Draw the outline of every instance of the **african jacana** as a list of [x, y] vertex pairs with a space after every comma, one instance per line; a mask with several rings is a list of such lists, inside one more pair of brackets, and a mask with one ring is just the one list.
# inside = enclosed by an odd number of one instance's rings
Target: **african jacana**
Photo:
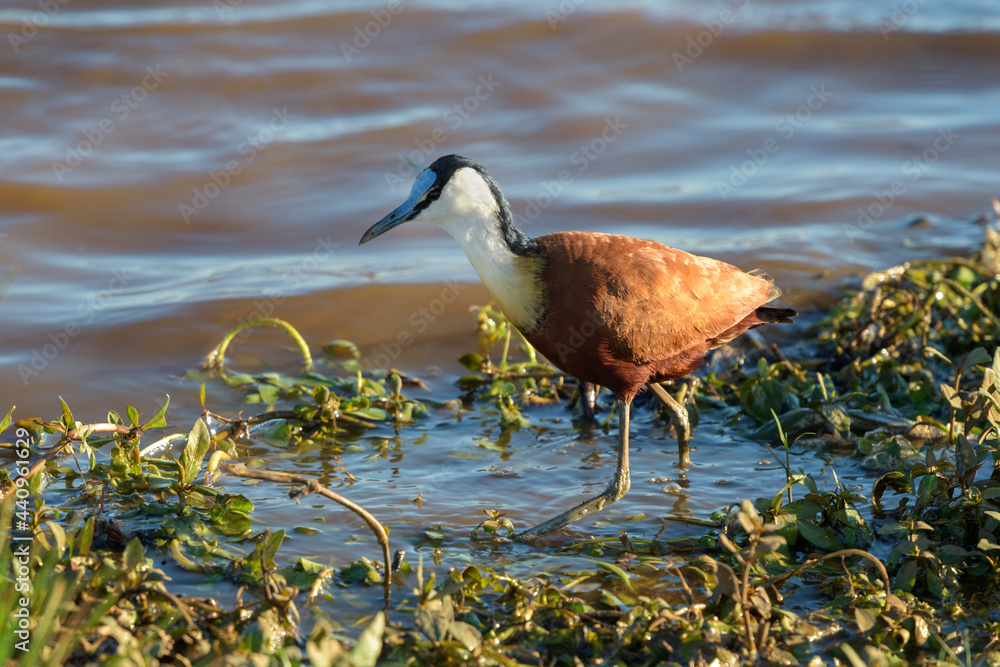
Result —
[[590, 232], [561, 232], [530, 239], [513, 225], [511, 209], [498, 184], [480, 164], [453, 154], [440, 158], [418, 175], [407, 200], [372, 227], [361, 237], [360, 245], [412, 219], [441, 226], [457, 240], [509, 321], [551, 362], [569, 375], [610, 389], [619, 399], [619, 447], [616, 474], [605, 491], [556, 517], [516, 535], [520, 541], [556, 530], [621, 498], [629, 490], [628, 433], [631, 401], [643, 387], [649, 386], [675, 416], [682, 467], [688, 461], [687, 412], [657, 383], [687, 375], [702, 362], [708, 350], [726, 343], [750, 329], [765, 323], [790, 322], [795, 310], [763, 306], [781, 294], [768, 278], [757, 272], [748, 273], [724, 262], [693, 255], [650, 240]]

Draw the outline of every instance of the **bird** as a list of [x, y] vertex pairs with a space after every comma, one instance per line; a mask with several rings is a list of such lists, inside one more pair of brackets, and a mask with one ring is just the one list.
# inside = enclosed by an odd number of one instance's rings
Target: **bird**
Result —
[[681, 466], [687, 466], [689, 429], [686, 411], [659, 383], [688, 375], [699, 366], [711, 350], [762, 324], [791, 323], [796, 310], [764, 305], [780, 296], [780, 290], [760, 270], [746, 272], [722, 261], [696, 255], [650, 240], [596, 232], [564, 231], [531, 238], [515, 226], [510, 206], [500, 187], [483, 166], [467, 157], [448, 155], [437, 159], [416, 176], [407, 200], [368, 229], [359, 241], [359, 246], [409, 221], [418, 220], [445, 229], [459, 244], [507, 319], [535, 349], [562, 371], [578, 380], [607, 388], [618, 398], [618, 448], [615, 474], [604, 491], [551, 519], [514, 535], [512, 540], [525, 542], [560, 529], [621, 499], [630, 489], [629, 452], [630, 403], [643, 388], [650, 388], [671, 412], [677, 428]]

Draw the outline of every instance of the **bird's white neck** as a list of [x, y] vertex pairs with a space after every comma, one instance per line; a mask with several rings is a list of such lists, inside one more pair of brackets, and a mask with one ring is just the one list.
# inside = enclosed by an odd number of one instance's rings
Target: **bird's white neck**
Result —
[[523, 331], [531, 331], [537, 327], [544, 310], [540, 273], [540, 258], [521, 255], [514, 252], [504, 235], [499, 219], [499, 203], [489, 186], [475, 170], [467, 168], [455, 173], [445, 186], [436, 203], [421, 215], [420, 220], [441, 227], [457, 240], [481, 279], [509, 320]]

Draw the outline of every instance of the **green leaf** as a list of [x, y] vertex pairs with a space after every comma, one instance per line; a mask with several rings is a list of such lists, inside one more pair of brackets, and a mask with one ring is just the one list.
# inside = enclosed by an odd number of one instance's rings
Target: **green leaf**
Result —
[[54, 521], [46, 521], [46, 525], [50, 530], [52, 534], [58, 556], [61, 557], [64, 553], [67, 546], [67, 539], [65, 529], [60, 525]]
[[615, 564], [595, 559], [591, 559], [594, 563], [610, 572], [618, 577], [621, 581], [629, 590], [634, 591], [634, 587], [629, 576], [622, 568]]
[[942, 395], [952, 408], [959, 410], [962, 408], [962, 401], [961, 397], [953, 387], [945, 383], [940, 383], [939, 388]]
[[388, 413], [383, 409], [375, 407], [369, 407], [367, 408], [345, 411], [344, 410], [343, 414], [357, 418], [375, 421], [382, 421], [388, 419]]
[[959, 435], [956, 444], [955, 469], [959, 477], [963, 479], [968, 475], [973, 473], [980, 468], [987, 455], [987, 451], [985, 449], [977, 453], [968, 440], [963, 435]]
[[345, 649], [334, 636], [332, 627], [326, 619], [320, 618], [315, 623], [306, 644], [305, 651], [309, 660], [308, 664], [314, 667], [343, 667], [343, 656]]
[[830, 551], [835, 551], [844, 548], [844, 544], [828, 529], [817, 525], [809, 521], [803, 520], [798, 521], [798, 528], [799, 534], [816, 547]]
[[130, 572], [135, 571], [138, 566], [144, 561], [145, 551], [143, 546], [139, 538], [132, 538], [126, 547], [123, 554], [123, 564], [126, 570]]
[[529, 428], [531, 424], [530, 420], [522, 414], [516, 403], [513, 401], [501, 399], [497, 402], [500, 409], [500, 424], [502, 429], [508, 429], [512, 427], [525, 428]]
[[348, 340], [340, 339], [336, 339], [325, 344], [320, 348], [332, 358], [341, 359], [360, 359], [361, 355], [360, 351], [356, 344]]
[[[970, 289], [981, 280], [979, 274], [975, 271], [967, 266], [958, 265], [953, 268], [947, 276], [967, 289]], [[977, 351], [982, 351], [985, 355], [985, 350], [977, 347]], [[987, 360], [990, 358], [987, 355]]]
[[788, 543], [785, 536], [778, 534], [764, 536], [758, 541], [757, 552], [759, 554], [773, 553]]
[[486, 438], [477, 438], [475, 443], [478, 447], [489, 450], [504, 452], [508, 451], [509, 447], [496, 442], [494, 442]]
[[379, 611], [359, 637], [355, 646], [352, 650], [350, 664], [354, 667], [374, 667], [382, 650], [382, 640], [386, 623], [386, 619], [384, 611]]
[[945, 544], [940, 546], [938, 550], [943, 562], [954, 562], [959, 561], [967, 556], [969, 552], [959, 545]]
[[135, 407], [128, 405], [126, 411], [128, 417], [130, 421], [130, 426], [134, 427], [139, 424], [139, 416], [137, 411]]
[[326, 403], [330, 400], [331, 394], [329, 388], [322, 384], [314, 387], [313, 390], [312, 395], [317, 404], [321, 405]]
[[250, 530], [252, 521], [249, 515], [254, 509], [252, 502], [243, 495], [220, 495], [215, 498], [215, 502], [210, 513], [210, 518], [214, 529], [225, 536], [237, 536], [245, 534]]
[[895, 578], [896, 582], [896, 587], [908, 592], [913, 589], [919, 569], [917, 562], [911, 559], [906, 561], [898, 570]]
[[741, 508], [738, 513], [737, 517], [742, 527], [746, 533], [751, 534], [755, 532], [763, 523], [763, 522], [750, 500], [745, 498], [741, 503]]
[[738, 602], [740, 599], [740, 585], [739, 580], [733, 569], [728, 564], [718, 561], [716, 574], [717, 578], [717, 584], [713, 596], [716, 592], [721, 596], [729, 597], [733, 600]]
[[939, 486], [939, 478], [933, 474], [922, 476], [916, 493], [919, 504], [927, 505], [937, 491]]
[[479, 630], [470, 624], [462, 621], [456, 621], [451, 624], [450, 630], [451, 634], [455, 640], [461, 643], [467, 650], [472, 651], [482, 644], [482, 635]]
[[285, 530], [281, 530], [272, 533], [264, 543], [264, 564], [269, 568], [274, 567], [274, 557], [278, 554], [278, 550], [281, 546], [281, 543], [285, 541]]
[[261, 543], [261, 555], [263, 559], [263, 563], [266, 568], [270, 569], [274, 567], [274, 558], [284, 539], [285, 535], [285, 530], [280, 530], [266, 535], [266, 539]]
[[456, 383], [461, 387], [470, 388], [490, 383], [488, 379], [478, 375], [465, 375], [458, 379]]
[[830, 425], [841, 435], [846, 437], [850, 435], [851, 418], [843, 408], [839, 406], [830, 404], [823, 404], [820, 409], [823, 416]]
[[460, 364], [473, 371], [480, 371], [482, 367], [483, 359], [481, 355], [474, 353], [469, 353], [461, 356], [458, 360]]
[[866, 634], [875, 626], [877, 618], [874, 614], [867, 610], [855, 607], [854, 612], [856, 622], [860, 633]]
[[744, 410], [759, 422], [769, 422], [771, 413], [779, 411], [784, 400], [785, 389], [783, 384], [774, 379], [759, 379], [749, 380], [742, 385], [738, 393], [739, 400]]
[[430, 640], [434, 642], [440, 642], [444, 640], [454, 620], [454, 611], [451, 598], [448, 594], [440, 598], [436, 598], [428, 602], [415, 614], [414, 621], [416, 628]]
[[0, 433], [6, 430], [9, 426], [15, 406], [12, 406], [2, 421], [0, 421]]
[[877, 508], [881, 508], [881, 499], [887, 487], [891, 488], [898, 493], [905, 493], [910, 491], [910, 480], [902, 473], [897, 471], [888, 473], [877, 480], [873, 486], [872, 495], [872, 502]]
[[326, 569], [326, 566], [318, 562], [305, 558], [298, 558], [295, 564], [297, 569], [305, 573], [316, 575]]
[[185, 488], [193, 484], [201, 467], [211, 441], [211, 437], [207, 427], [202, 419], [197, 419], [189, 434], [187, 442], [178, 460], [180, 471], [180, 486]]
[[[771, 414], [776, 426], [779, 440], [786, 448], [790, 445], [789, 444], [778, 415], [773, 408]], [[782, 489], [783, 492], [786, 489]]]
[[982, 347], [977, 347], [959, 359], [956, 365], [958, 368], [967, 369], [973, 366], [985, 364], [991, 361], [989, 353]]
[[397, 397], [401, 396], [402, 383], [402, 379], [398, 373], [393, 372], [389, 376], [388, 380], [391, 391], [392, 396]]
[[740, 551], [739, 547], [732, 542], [725, 533], [720, 533], [718, 537], [720, 544], [731, 553], [735, 554]]
[[78, 556], [84, 556], [88, 554], [92, 543], [94, 531], [94, 518], [92, 515], [84, 524], [76, 535], [74, 552]]
[[928, 592], [936, 598], [943, 599], [947, 591], [943, 581], [937, 572], [929, 568], [924, 568], [924, 576]]
[[280, 388], [272, 384], [262, 383], [257, 386], [258, 393], [262, 402], [269, 405], [272, 405], [280, 401], [281, 397], [281, 392]]
[[934, 356], [938, 357], [946, 362], [950, 366], [955, 367], [955, 364], [946, 356], [941, 352], [935, 348], [929, 346], [924, 348], [924, 353], [928, 356]]
[[[977, 393], [977, 395], [989, 401], [993, 408], [989, 411], [990, 421], [997, 421], [997, 413], [1000, 412], [1000, 403], [994, 395], [986, 388], [980, 388]], [[992, 375], [992, 371], [987, 371], [987, 378]]]
[[[166, 402], [152, 418], [142, 425], [142, 429], [145, 430], [151, 428], [157, 428], [166, 426], [165, 414], [170, 402], [169, 393], [166, 397]], [[204, 390], [204, 385], [202, 385], [202, 393]]]
[[977, 550], [981, 551], [985, 551], [994, 550], [1000, 549], [1000, 545], [991, 542], [986, 538], [982, 538], [977, 544]]
[[839, 650], [844, 653], [845, 656], [852, 667], [867, 667], [867, 663], [865, 662], [851, 645], [846, 642], [839, 644]]
[[803, 485], [809, 489], [812, 494], [818, 494], [818, 488], [815, 481], [811, 475], [806, 475], [802, 480]]
[[615, 607], [624, 612], [630, 609], [631, 605], [628, 604], [609, 590], [607, 589], [601, 589], [601, 603], [609, 607]]
[[382, 582], [381, 575], [369, 561], [365, 560], [361, 560], [351, 563], [339, 571], [339, 578], [347, 584], [365, 582], [365, 583], [374, 584]]
[[74, 427], [75, 421], [72, 414], [70, 409], [61, 396], [59, 399], [62, 407], [63, 419], [63, 424], [68, 430]]

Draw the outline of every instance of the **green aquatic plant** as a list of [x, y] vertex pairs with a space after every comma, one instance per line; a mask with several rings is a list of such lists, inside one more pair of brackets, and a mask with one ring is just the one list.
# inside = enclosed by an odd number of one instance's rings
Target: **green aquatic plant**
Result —
[[[549, 364], [539, 360], [534, 349], [508, 321], [501, 311], [489, 305], [472, 307], [476, 317], [480, 352], [462, 355], [458, 362], [474, 373], [458, 379], [459, 387], [469, 391], [473, 400], [492, 405], [497, 411], [502, 429], [531, 426], [531, 422], [524, 414], [527, 407], [557, 403], [567, 396], [569, 390], [564, 387], [564, 374]], [[519, 350], [525, 358], [519, 361], [511, 360], [511, 344], [515, 337], [520, 341]], [[499, 361], [494, 363], [491, 356], [499, 345]]]
[[[307, 365], [306, 371], [249, 373], [217, 368], [193, 370], [203, 414], [175, 432], [166, 429], [167, 403], [147, 420], [134, 408], [84, 422], [60, 401], [55, 419], [21, 419], [8, 411], [0, 432], [15, 428], [31, 463], [0, 474], [0, 567], [20, 567], [11, 525], [30, 538], [30, 648], [22, 653], [12, 632], [0, 629], [0, 659], [9, 664], [171, 664], [376, 665], [777, 664], [998, 665], [1000, 588], [1000, 353], [998, 343], [997, 243], [991, 242], [968, 259], [924, 260], [869, 276], [814, 329], [803, 360], [765, 349], [749, 352], [751, 363], [729, 363], [679, 389], [704, 422], [774, 446], [784, 481], [705, 516], [663, 516], [664, 527], [683, 523], [688, 532], [668, 539], [625, 530], [557, 546], [572, 565], [519, 577], [489, 565], [518, 555], [500, 539], [511, 532], [510, 520], [494, 509], [475, 530], [476, 548], [470, 552], [434, 523], [421, 533], [415, 569], [407, 560], [392, 564], [388, 530], [359, 504], [308, 478], [266, 469], [252, 445], [263, 440], [290, 456], [319, 451], [336, 458], [370, 432], [367, 461], [421, 442], [429, 428], [454, 418], [457, 408], [478, 409], [501, 434], [481, 438], [485, 447], [500, 447], [512, 431], [529, 428], [546, 407], [579, 398], [576, 384], [542, 361], [493, 307], [476, 308], [477, 351], [462, 356], [461, 396], [416, 399], [409, 395], [423, 384], [400, 371], [363, 369], [360, 350], [349, 341], [330, 341], [315, 358], [292, 324], [284, 323]], [[257, 505], [235, 481], [287, 485], [293, 498], [316, 493], [358, 513], [376, 536], [378, 559], [359, 558], [338, 567], [287, 556], [289, 536], [316, 532], [311, 526], [264, 526]], [[385, 610], [366, 611], [352, 630], [324, 617], [335, 597], [367, 591], [390, 601]], [[166, 562], [211, 585], [239, 591], [228, 604], [179, 594], [158, 565]], [[17, 577], [0, 578], [0, 612], [17, 619], [21, 597]], [[424, 571], [423, 554], [438, 562], [458, 549], [466, 566]], [[221, 393], [241, 401], [247, 413], [209, 409]], [[236, 329], [226, 334], [213, 356], [220, 367]], [[350, 483], [351, 471], [339, 466], [327, 474]], [[823, 459], [822, 471], [802, 466], [808, 457]], [[363, 499], [364, 486], [354, 485], [348, 495]]]

